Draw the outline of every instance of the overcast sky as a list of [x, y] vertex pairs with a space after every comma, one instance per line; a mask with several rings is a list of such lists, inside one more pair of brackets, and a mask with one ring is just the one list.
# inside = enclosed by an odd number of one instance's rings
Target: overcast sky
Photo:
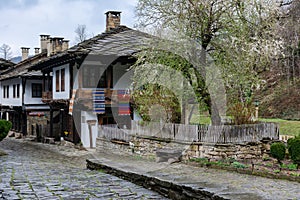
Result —
[[74, 45], [75, 35], [74, 31], [79, 24], [83, 24], [86, 25], [88, 33], [92, 36], [104, 32], [105, 28], [105, 17], [104, 13], [109, 10], [122, 11], [121, 18], [121, 24], [132, 28], [135, 22], [134, 14], [134, 10], [137, 0], [0, 0], [0, 46], [4, 43], [10, 45], [14, 56], [21, 55], [20, 47], [30, 47], [30, 54], [34, 54], [34, 47], [40, 47], [40, 34], [48, 34], [52, 36], [61, 36], [70, 41], [71, 45]]

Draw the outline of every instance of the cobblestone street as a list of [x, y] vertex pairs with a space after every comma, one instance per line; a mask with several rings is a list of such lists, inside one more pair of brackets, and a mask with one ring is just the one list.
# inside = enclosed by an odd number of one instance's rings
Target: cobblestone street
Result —
[[65, 152], [58, 153], [64, 148], [59, 149], [56, 145], [40, 144], [22, 140], [10, 139], [5, 139], [0, 144], [0, 148], [7, 152], [9, 155], [0, 157], [0, 199], [6, 199], [10, 200], [17, 199], [45, 199], [49, 200], [58, 199], [86, 199], [90, 200], [95, 199], [163, 199], [165, 198], [156, 193], [121, 179], [104, 173], [99, 171], [91, 171], [86, 169], [85, 165], [85, 161], [89, 156], [88, 151], [80, 151], [73, 148], [69, 148], [68, 156]]

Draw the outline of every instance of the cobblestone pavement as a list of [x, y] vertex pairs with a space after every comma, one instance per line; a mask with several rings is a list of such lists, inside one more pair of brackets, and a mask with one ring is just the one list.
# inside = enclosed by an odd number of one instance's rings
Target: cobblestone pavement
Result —
[[121, 179], [104, 173], [99, 171], [91, 171], [86, 169], [85, 164], [85, 160], [91, 155], [86, 151], [80, 151], [73, 148], [61, 147], [54, 145], [35, 143], [23, 140], [9, 139], [5, 139], [0, 144], [0, 148], [7, 152], [9, 155], [0, 157], [0, 199], [6, 199], [10, 200], [17, 199], [45, 199], [49, 200], [60, 199], [72, 199], [77, 200], [86, 199], [90, 200], [95, 199], [166, 199], [156, 193]]
[[[176, 188], [177, 191], [182, 186], [183, 190], [185, 187], [192, 188], [194, 191], [209, 192], [211, 199], [220, 199], [219, 198], [238, 200], [300, 200], [300, 183], [292, 181], [273, 179], [227, 171], [207, 168], [203, 167], [197, 167], [191, 166], [181, 163], [168, 164], [167, 162], [163, 163], [151, 162], [150, 160], [138, 159], [133, 156], [128, 156], [112, 154], [109, 150], [98, 150], [94, 155], [93, 153], [94, 159], [89, 159], [92, 164], [111, 168], [120, 173], [123, 177], [128, 174], [139, 181], [145, 177], [152, 177], [163, 182], [159, 187], [160, 191], [163, 186], [169, 187], [168, 182], [172, 185], [181, 186]], [[152, 179], [151, 182], [159, 182]], [[144, 182], [146, 182], [147, 178], [144, 178]], [[140, 180], [136, 178], [140, 176]]]

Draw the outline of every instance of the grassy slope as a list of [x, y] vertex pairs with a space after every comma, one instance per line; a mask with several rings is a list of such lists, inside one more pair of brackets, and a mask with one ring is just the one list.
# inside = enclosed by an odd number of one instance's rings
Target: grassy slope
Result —
[[270, 122], [274, 122], [279, 124], [280, 130], [280, 134], [283, 135], [290, 135], [295, 136], [300, 134], [300, 121], [285, 120], [281, 119], [260, 119], [260, 121]]
[[270, 71], [269, 73], [265, 75], [267, 77], [264, 77], [267, 82], [267, 84], [259, 90], [256, 94], [256, 98], [260, 100], [260, 106], [259, 112], [260, 116], [264, 116], [266, 118], [294, 119], [300, 119], [300, 78], [292, 84], [283, 77], [278, 75], [274, 71], [273, 75]]
[[[267, 119], [263, 118], [259, 120], [263, 122], [271, 122], [278, 123], [280, 127], [280, 134], [283, 135], [290, 135], [295, 136], [300, 134], [300, 121], [296, 121], [279, 119]], [[209, 117], [202, 115], [193, 115], [191, 120], [191, 124], [210, 124], [211, 122], [210, 117]]]
[[[260, 100], [259, 113], [260, 116], [266, 116], [259, 121], [274, 122], [279, 124], [280, 128], [280, 135], [291, 135], [295, 136], [300, 134], [300, 78], [295, 81], [293, 85], [287, 83], [286, 78], [284, 78], [277, 72], [270, 72], [264, 75], [264, 79], [267, 81], [267, 85], [257, 92], [256, 97]], [[191, 122], [193, 124], [209, 124], [212, 122], [208, 116], [207, 118], [207, 113], [203, 115], [199, 115], [195, 112], [192, 117]], [[296, 120], [284, 120], [286, 119], [298, 119]]]

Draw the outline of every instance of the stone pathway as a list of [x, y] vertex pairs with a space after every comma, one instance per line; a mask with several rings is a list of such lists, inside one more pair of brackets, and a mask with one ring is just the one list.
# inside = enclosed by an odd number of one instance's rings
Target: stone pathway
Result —
[[213, 169], [202, 167], [195, 167], [179, 163], [169, 164], [166, 162], [158, 163], [140, 158], [135, 155], [131, 156], [117, 155], [107, 151], [98, 151], [92, 155], [94, 158], [88, 160], [89, 169], [104, 169], [110, 173], [115, 174], [132, 181], [138, 183], [142, 182], [154, 191], [158, 191], [168, 196], [173, 199], [209, 199], [260, 200], [300, 200], [300, 183], [291, 181], [277, 179], [273, 179], [221, 170]]
[[9, 155], [0, 157], [0, 199], [5, 199], [9, 200], [20, 199], [29, 200], [36, 199], [59, 200], [64, 199], [69, 200], [74, 199], [78, 200], [107, 199], [165, 199], [164, 197], [154, 192], [111, 175], [106, 174], [100, 171], [91, 171], [86, 169], [85, 160], [91, 156], [89, 151], [82, 151], [69, 147], [62, 147], [55, 145], [43, 144], [30, 142], [22, 139], [18, 140], [9, 138], [4, 140], [0, 144], [0, 148], [6, 151]]

